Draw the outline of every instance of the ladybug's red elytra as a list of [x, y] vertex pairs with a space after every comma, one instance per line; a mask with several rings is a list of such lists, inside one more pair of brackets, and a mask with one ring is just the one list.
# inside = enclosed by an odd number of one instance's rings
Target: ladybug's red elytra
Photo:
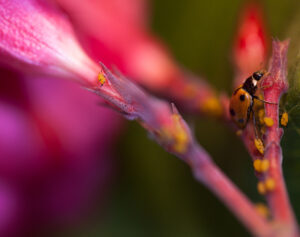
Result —
[[251, 114], [253, 111], [253, 103], [254, 99], [256, 99], [264, 102], [267, 103], [275, 104], [276, 103], [267, 102], [259, 99], [255, 94], [257, 90], [258, 86], [258, 82], [263, 76], [267, 74], [266, 70], [262, 70], [260, 71], [254, 72], [251, 76], [247, 78], [243, 84], [238, 88], [235, 90], [230, 100], [230, 108], [229, 112], [232, 119], [239, 128], [242, 129], [246, 126]]

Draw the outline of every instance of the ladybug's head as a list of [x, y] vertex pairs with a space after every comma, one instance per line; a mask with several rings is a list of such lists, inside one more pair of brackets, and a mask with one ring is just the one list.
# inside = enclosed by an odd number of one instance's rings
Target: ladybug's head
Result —
[[263, 76], [267, 74], [267, 71], [265, 70], [259, 70], [261, 71], [254, 72], [252, 76], [256, 81], [259, 81]]

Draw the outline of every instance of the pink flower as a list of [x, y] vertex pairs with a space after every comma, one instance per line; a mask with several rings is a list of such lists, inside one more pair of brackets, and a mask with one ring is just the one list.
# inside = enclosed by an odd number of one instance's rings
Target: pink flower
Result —
[[[57, 80], [52, 77], [59, 77], [77, 80], [84, 85], [95, 85], [100, 67], [85, 52], [81, 47], [76, 38], [71, 25], [63, 14], [48, 3], [33, 0], [17, 1], [19, 0], [5, 1], [0, 0], [0, 47], [1, 61], [6, 68], [0, 68], [1, 77], [0, 84], [0, 187], [0, 236], [24, 236], [25, 232], [34, 235], [47, 226], [57, 226], [72, 223], [79, 220], [92, 206], [93, 201], [99, 201], [98, 195], [104, 199], [111, 172], [111, 148], [114, 137], [118, 129], [119, 120], [111, 111], [97, 106], [98, 98], [69, 81]], [[22, 75], [18, 74], [11, 69], [22, 71]]]
[[[36, 0], [12, 1], [0, 0], [0, 61], [10, 69], [17, 69], [22, 75], [4, 68], [0, 69], [3, 79], [0, 83], [0, 129], [2, 133], [0, 139], [0, 236], [44, 235], [43, 229], [73, 223], [85, 214], [92, 205], [97, 193], [103, 198], [111, 169], [111, 162], [106, 158], [111, 156], [111, 144], [118, 127], [118, 119], [105, 109], [96, 108], [96, 97], [78, 87], [71, 81], [55, 80], [54, 76], [78, 81], [86, 88], [101, 96], [115, 109], [129, 119], [138, 121], [161, 146], [187, 163], [191, 168], [196, 179], [208, 187], [245, 225], [255, 236], [270, 236], [277, 230], [272, 221], [259, 215], [253, 204], [215, 165], [209, 155], [196, 141], [186, 122], [181, 117], [174, 105], [152, 97], [126, 78], [111, 72], [102, 64], [97, 64], [94, 60], [117, 64], [122, 71], [150, 89], [173, 96], [183, 104], [188, 104], [188, 110], [220, 118], [223, 114], [222, 100], [207, 83], [185, 79], [186, 74], [174, 62], [166, 49], [152, 36], [146, 31], [146, 20], [143, 16], [146, 11], [145, 1], [129, 0], [124, 6], [124, 1], [118, 0], [83, 1], [58, 0], [50, 2]], [[236, 82], [265, 62], [266, 46], [263, 27], [259, 14], [259, 8], [254, 5], [246, 8], [234, 49], [234, 58], [237, 71]], [[279, 141], [282, 131], [275, 127], [267, 129], [265, 140], [266, 148], [265, 159], [272, 159], [277, 162], [277, 167], [270, 167], [270, 173], [276, 181], [274, 193], [268, 193], [268, 199], [275, 219], [286, 223], [289, 231], [297, 232], [296, 222], [287, 197], [280, 167], [281, 158]], [[285, 75], [287, 43], [274, 42], [271, 72], [267, 81], [274, 90], [264, 88], [265, 99], [279, 99], [280, 95], [286, 88]], [[278, 125], [278, 106], [271, 109], [266, 106], [266, 114]], [[70, 22], [56, 6], [63, 8], [68, 14], [76, 30], [75, 33]], [[245, 131], [243, 137], [245, 143], [250, 142], [251, 136], [245, 142]], [[274, 205], [282, 200], [284, 205]], [[223, 105], [227, 107], [225, 96]], [[250, 152], [252, 146], [247, 146]]]
[[[59, 77], [75, 80], [88, 87], [95, 85], [100, 68], [90, 57], [109, 63], [114, 63], [123, 71], [147, 86], [156, 89], [168, 86], [172, 80], [179, 75], [176, 65], [163, 47], [151, 36], [147, 33], [145, 13], [147, 9], [144, 1], [128, 0], [127, 4], [120, 5], [120, 1], [101, 1], [98, 6], [96, 1], [81, 2], [55, 1], [67, 12], [75, 27], [76, 33], [67, 18], [57, 9], [57, 5], [35, 0], [16, 1], [0, 1], [0, 51], [2, 64], [25, 73], [27, 77], [16, 75], [7, 75], [2, 82], [8, 86], [6, 93], [17, 103], [13, 106], [11, 100], [3, 101], [3, 126], [9, 139], [1, 136], [3, 144], [1, 153], [10, 159], [0, 159], [3, 164], [2, 170], [8, 184], [22, 194], [17, 195], [21, 200], [16, 203], [19, 219], [12, 218], [11, 223], [18, 223], [20, 233], [27, 228], [34, 230], [37, 223], [42, 227], [45, 223], [57, 222], [61, 223], [76, 217], [86, 208], [98, 186], [100, 190], [109, 170], [109, 163], [105, 157], [110, 155], [109, 148], [117, 120], [106, 110], [97, 108], [92, 95], [70, 83], [40, 77]], [[118, 93], [106, 82], [101, 89], [119, 100]], [[15, 143], [19, 144], [19, 149], [14, 149]], [[28, 201], [24, 206], [23, 199]], [[32, 80], [33, 75], [39, 77]], [[80, 44], [75, 35], [79, 36]], [[100, 150], [101, 158], [97, 157]], [[89, 57], [85, 50], [91, 53]]]

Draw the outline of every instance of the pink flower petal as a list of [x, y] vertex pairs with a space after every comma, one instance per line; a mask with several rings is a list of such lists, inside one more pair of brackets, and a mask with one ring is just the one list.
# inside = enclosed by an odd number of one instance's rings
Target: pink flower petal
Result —
[[29, 68], [23, 64], [32, 66], [35, 71], [38, 69], [42, 71], [61, 76], [70, 76], [83, 79], [93, 84], [96, 80], [97, 72], [99, 68], [94, 62], [89, 59], [78, 43], [76, 39], [71, 26], [66, 18], [58, 11], [49, 5], [36, 0], [26, 0], [22, 1], [16, 0], [0, 0], [0, 49], [2, 62], [11, 65], [21, 67], [22, 71]]
[[160, 89], [168, 86], [174, 78], [178, 76], [179, 72], [176, 64], [164, 46], [150, 34], [145, 24], [139, 24], [145, 20], [141, 17], [145, 18], [145, 0], [107, 0], [95, 1], [89, 0], [82, 4], [80, 0], [73, 1], [67, 0], [56, 0], [57, 3], [67, 12], [80, 36], [83, 44], [92, 57], [103, 62], [107, 65], [111, 64], [116, 65], [125, 74], [131, 78], [148, 87], [154, 89]]
[[[148, 7], [147, 0], [85, 0], [83, 5], [82, 0], [52, 0], [68, 12], [72, 20], [76, 22], [75, 24], [80, 27], [92, 33], [96, 30], [103, 30], [103, 27], [109, 31], [109, 28], [114, 29], [116, 25], [120, 25], [129, 26], [132, 28], [137, 28], [144, 27], [148, 20]], [[108, 27], [110, 23], [111, 27]]]
[[[5, 181], [9, 189], [16, 190], [18, 199], [14, 210], [8, 204], [2, 208], [1, 184], [0, 188], [0, 210], [7, 208], [7, 222], [0, 220], [0, 236], [5, 236], [4, 231], [23, 233], [25, 228], [35, 232], [40, 228], [47, 228], [66, 223], [72, 223], [81, 219], [93, 205], [96, 198], [105, 198], [108, 184], [112, 169], [111, 162], [111, 150], [112, 142], [119, 129], [119, 119], [114, 112], [98, 106], [99, 98], [82, 89], [76, 84], [66, 80], [45, 79], [41, 78], [18, 81], [15, 75], [2, 70], [0, 75], [6, 75], [5, 80], [0, 80], [0, 88], [5, 88], [5, 93], [0, 89], [0, 108], [0, 178]], [[18, 92], [23, 96], [15, 97], [13, 92], [21, 86], [23, 90]], [[9, 226], [12, 221], [20, 221], [19, 225]], [[13, 96], [9, 96], [10, 91]]]

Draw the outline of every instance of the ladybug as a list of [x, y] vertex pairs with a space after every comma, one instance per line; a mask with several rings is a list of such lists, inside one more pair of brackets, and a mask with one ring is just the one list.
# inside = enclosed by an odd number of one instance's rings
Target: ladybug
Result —
[[264, 70], [254, 72], [251, 76], [247, 78], [243, 84], [238, 88], [235, 90], [230, 100], [230, 108], [229, 110], [231, 118], [236, 124], [240, 129], [244, 129], [247, 124], [249, 120], [250, 116], [253, 111], [253, 105], [254, 99], [256, 99], [266, 103], [275, 104], [273, 103], [264, 101], [258, 98], [255, 94], [257, 90], [259, 80], [268, 73]]

